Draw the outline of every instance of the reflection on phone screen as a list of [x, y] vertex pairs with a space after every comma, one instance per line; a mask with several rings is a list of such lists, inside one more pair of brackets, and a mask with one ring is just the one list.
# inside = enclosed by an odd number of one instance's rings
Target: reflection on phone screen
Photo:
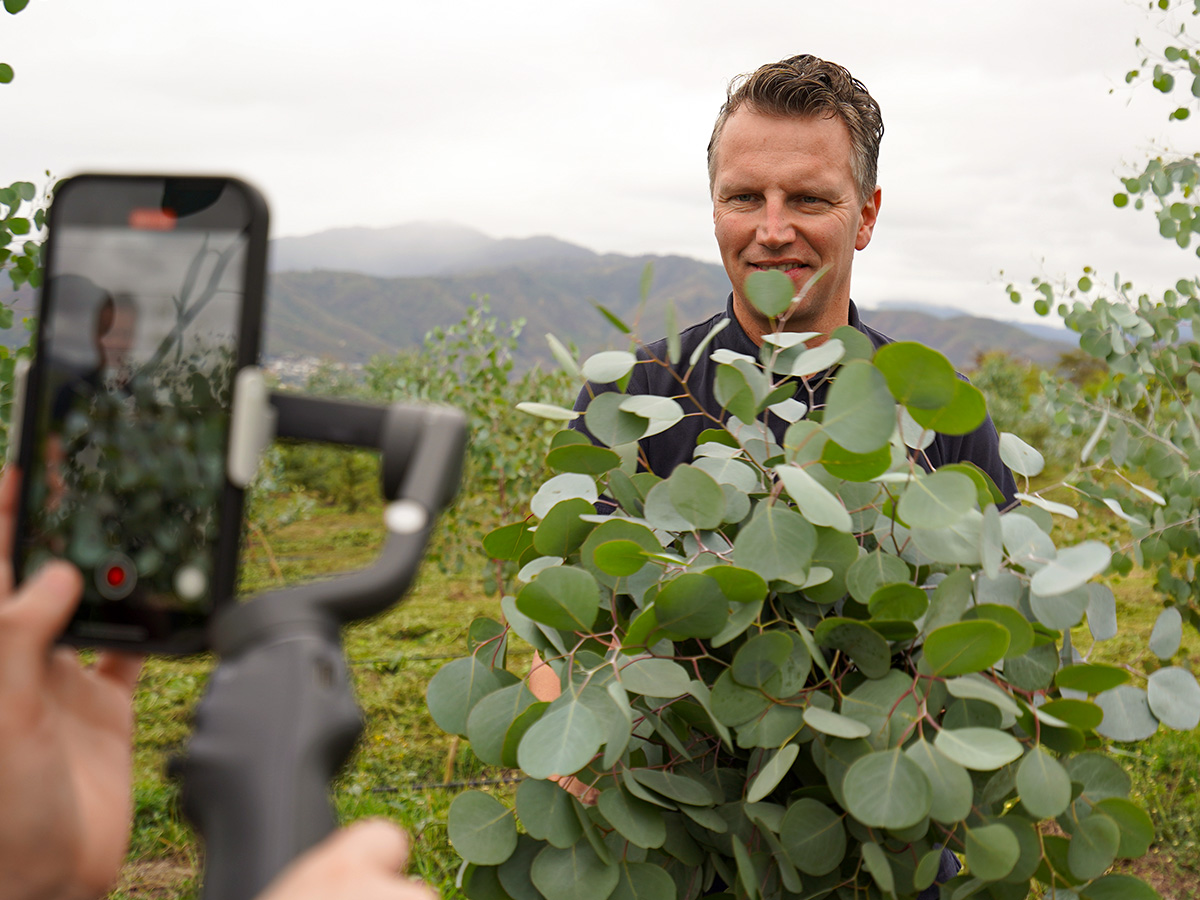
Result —
[[64, 224], [58, 230], [42, 319], [42, 377], [35, 422], [36, 446], [28, 487], [25, 571], [33, 571], [45, 557], [67, 557], [82, 569], [86, 584], [85, 605], [118, 602], [146, 612], [206, 611], [212, 601], [213, 556], [224, 486], [226, 444], [241, 311], [246, 246], [244, 232], [235, 229], [135, 228]]

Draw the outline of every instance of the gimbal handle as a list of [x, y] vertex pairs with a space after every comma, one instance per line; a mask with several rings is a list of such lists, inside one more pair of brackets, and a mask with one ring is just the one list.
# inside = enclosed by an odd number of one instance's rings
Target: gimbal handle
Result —
[[328, 790], [362, 730], [361, 714], [355, 702], [340, 641], [340, 625], [383, 611], [401, 599], [416, 573], [437, 515], [454, 497], [460, 480], [467, 433], [465, 417], [455, 409], [396, 405], [387, 407], [277, 393], [271, 396], [279, 436], [381, 449], [388, 540], [373, 566], [329, 580], [263, 594], [226, 608], [212, 623], [212, 647], [222, 658], [196, 711], [196, 727], [184, 756], [171, 767], [182, 782], [184, 811], [205, 841], [205, 900], [251, 900], [294, 858], [330, 833], [336, 824]]

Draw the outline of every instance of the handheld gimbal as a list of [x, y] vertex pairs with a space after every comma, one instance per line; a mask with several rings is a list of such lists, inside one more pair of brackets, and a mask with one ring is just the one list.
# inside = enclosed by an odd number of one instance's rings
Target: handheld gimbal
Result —
[[457, 493], [467, 435], [464, 415], [451, 408], [394, 405], [386, 407], [276, 393], [260, 388], [259, 421], [275, 419], [277, 436], [380, 449], [388, 539], [373, 566], [329, 580], [263, 594], [227, 608], [213, 622], [210, 641], [220, 660], [196, 713], [196, 726], [184, 756], [172, 764], [172, 773], [181, 779], [184, 811], [205, 841], [204, 896], [210, 900], [251, 900], [285, 865], [335, 829], [328, 788], [362, 731], [361, 714], [354, 700], [339, 635], [340, 625], [384, 611], [400, 599], [415, 575], [436, 517]]

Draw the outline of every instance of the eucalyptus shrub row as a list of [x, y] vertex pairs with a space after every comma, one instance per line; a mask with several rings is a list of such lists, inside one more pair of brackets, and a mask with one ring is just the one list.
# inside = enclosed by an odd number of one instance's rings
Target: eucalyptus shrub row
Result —
[[[1060, 507], [1027, 490], [1041, 454], [1012, 434], [1001, 435], [1002, 458], [1025, 483], [1024, 506], [1002, 513], [997, 487], [977, 467], [961, 462], [927, 473], [913, 460], [938, 432], [964, 435], [984, 421], [984, 398], [939, 354], [913, 342], [874, 347], [857, 331], [842, 327], [817, 349], [805, 349], [805, 335], [769, 334], [759, 359], [717, 350], [716, 394], [733, 414], [702, 436], [693, 460], [664, 478], [636, 470], [637, 439], [671, 428], [684, 414], [676, 400], [611, 392], [595, 396], [583, 416], [599, 447], [569, 429], [555, 434], [546, 460], [556, 473], [535, 494], [527, 517], [488, 534], [488, 552], [519, 564], [518, 591], [502, 600], [505, 621], [475, 620], [468, 655], [444, 666], [428, 685], [428, 707], [440, 728], [466, 737], [480, 760], [524, 773], [512, 807], [479, 790], [457, 796], [449, 812], [449, 839], [465, 861], [460, 884], [473, 900], [589, 900], [700, 897], [724, 886], [723, 896], [775, 898], [913, 897], [935, 880], [942, 845], [961, 855], [966, 869], [941, 889], [943, 898], [1023, 898], [1038, 884], [1063, 898], [1140, 900], [1158, 895], [1133, 876], [1107, 874], [1115, 860], [1143, 856], [1155, 834], [1148, 815], [1129, 798], [1130, 778], [1103, 750], [1108, 742], [1137, 740], [1159, 726], [1194, 728], [1200, 688], [1186, 669], [1165, 665], [1146, 680], [1127, 668], [1091, 663], [1074, 647], [1070, 630], [1084, 621], [1096, 642], [1119, 632], [1112, 590], [1095, 578], [1110, 566], [1111, 550], [1095, 540], [1070, 545], [1051, 536]], [[541, 702], [506, 664], [508, 642], [523, 639], [547, 660], [563, 687], [557, 700]], [[584, 361], [580, 374], [595, 382], [624, 384], [633, 366], [664, 364], [611, 350]], [[768, 317], [792, 303], [791, 283], [779, 273], [761, 273], [747, 285], [751, 301]], [[825, 408], [807, 410], [780, 387], [835, 365]], [[1179, 628], [1161, 629], [1151, 646], [1166, 662], [1179, 647]], [[792, 422], [781, 446], [758, 418], [768, 409]], [[592, 789], [586, 804], [554, 782], [570, 774]], [[669, 340], [682, 395], [699, 354], [682, 361]], [[532, 414], [567, 421], [573, 411], [525, 403]], [[613, 515], [597, 515], [593, 505], [602, 495], [617, 505]]]

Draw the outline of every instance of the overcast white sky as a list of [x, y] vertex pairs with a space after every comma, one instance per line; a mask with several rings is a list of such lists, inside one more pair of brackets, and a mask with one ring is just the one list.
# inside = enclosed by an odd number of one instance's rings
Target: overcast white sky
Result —
[[307, 234], [340, 225], [385, 226], [420, 220], [449, 219], [501, 238], [548, 234], [603, 252], [681, 254], [716, 262], [703, 150], [730, 77], [797, 52], [812, 52], [846, 65], [881, 102], [886, 128], [879, 167], [884, 203], [874, 241], [855, 263], [854, 296], [865, 307], [893, 300], [931, 302], [989, 316], [1034, 318], [1031, 309], [1008, 304], [1001, 277], [1075, 275], [1086, 264], [1161, 288], [1198, 269], [1196, 257], [1159, 238], [1150, 216], [1111, 206], [1116, 180], [1166, 145], [1190, 151], [1200, 146], [1200, 124], [1166, 122], [1171, 104], [1147, 86], [1130, 91], [1122, 75], [1138, 61], [1135, 35], [1157, 48], [1164, 41], [1142, 0], [906, 0], [761, 0], [751, 5], [710, 0], [459, 0], [447, 4], [408, 0], [120, 0], [34, 0], [19, 16], [0, 15], [0, 59], [15, 66], [16, 80], [0, 89], [4, 128], [0, 183], [97, 169], [235, 173], [260, 186], [272, 207], [274, 236]]

